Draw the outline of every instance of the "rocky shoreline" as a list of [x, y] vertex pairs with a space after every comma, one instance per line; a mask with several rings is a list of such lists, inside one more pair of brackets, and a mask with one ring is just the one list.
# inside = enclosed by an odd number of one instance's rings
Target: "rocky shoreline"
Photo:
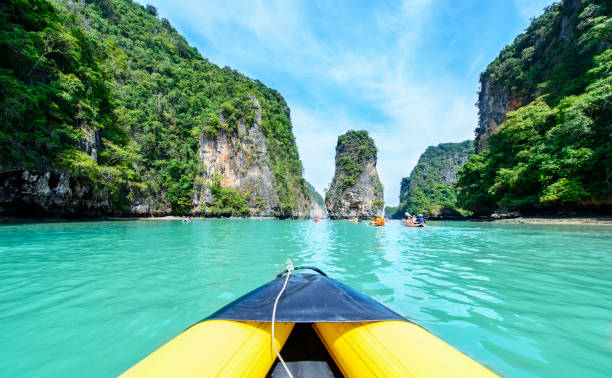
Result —
[[[517, 224], [540, 225], [581, 225], [612, 226], [612, 216], [606, 215], [599, 216], [586, 216], [582, 217], [574, 216], [563, 217], [559, 216], [553, 217], [541, 216], [498, 219], [490, 217], [440, 218], [434, 218], [428, 220], [432, 221], [456, 221], [483, 222], [497, 224]], [[177, 216], [128, 217], [112, 217], [112, 216], [93, 218], [61, 218], [7, 217], [0, 217], [0, 224], [11, 223], [43, 223], [76, 222], [118, 221], [135, 221], [133, 220], [146, 221], [181, 220], [185, 217]], [[231, 219], [243, 219], [258, 220], [269, 219], [286, 220], [275, 217], [267, 216], [252, 216], [248, 217], [193, 217], [192, 220]], [[309, 220], [304, 218], [294, 220]]]
[[492, 220], [492, 223], [505, 224], [543, 224], [566, 225], [599, 225], [612, 226], [612, 216], [593, 216], [577, 217], [574, 216], [570, 217], [522, 217]]
[[[185, 218], [184, 216], [167, 215], [169, 216], [153, 216], [149, 217], [129, 216], [111, 216], [89, 217], [73, 217], [69, 218], [55, 217], [22, 217], [0, 216], [0, 224], [9, 223], [51, 223], [74, 222], [90, 222], [113, 221], [132, 221], [136, 220], [143, 221], [181, 220]], [[280, 218], [273, 216], [249, 216], [241, 217], [237, 216], [227, 217], [217, 217], [195, 216], [191, 220], [203, 220], [226, 219], [242, 219], [261, 220], [266, 219], [289, 220], [310, 220], [310, 218]]]

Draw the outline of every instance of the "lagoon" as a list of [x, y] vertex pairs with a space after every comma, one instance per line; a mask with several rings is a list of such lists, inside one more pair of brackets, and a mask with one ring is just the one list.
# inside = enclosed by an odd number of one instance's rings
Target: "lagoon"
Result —
[[517, 377], [608, 376], [612, 366], [612, 226], [527, 225], [459, 222], [431, 222], [427, 229], [405, 228], [398, 220], [380, 228], [340, 221], [309, 222], [247, 219], [227, 220], [209, 219], [186, 224], [173, 220], [155, 220], [11, 224], [0, 225], [0, 370], [5, 377], [116, 376], [192, 324], [241, 295], [272, 279], [289, 256], [295, 264], [317, 265], [329, 275], [377, 299], [501, 375]]

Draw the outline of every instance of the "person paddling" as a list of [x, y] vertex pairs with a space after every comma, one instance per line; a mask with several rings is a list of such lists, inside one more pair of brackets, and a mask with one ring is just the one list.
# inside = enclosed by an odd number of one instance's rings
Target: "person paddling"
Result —
[[425, 226], [426, 222], [423, 216], [423, 214], [419, 214], [418, 217], [417, 219], [416, 217], [416, 221], [415, 223], [416, 225], [420, 225]]

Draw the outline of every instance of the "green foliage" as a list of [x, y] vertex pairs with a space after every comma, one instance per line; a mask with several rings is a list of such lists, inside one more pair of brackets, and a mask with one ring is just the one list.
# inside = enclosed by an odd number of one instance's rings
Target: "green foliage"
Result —
[[518, 36], [513, 43], [505, 47], [494, 61], [488, 66], [486, 71], [494, 82], [502, 83], [514, 96], [532, 100], [546, 94], [546, 102], [552, 106], [556, 105], [564, 96], [580, 94], [590, 82], [587, 72], [592, 66], [593, 57], [609, 49], [612, 39], [612, 21], [610, 17], [612, 7], [606, 0], [593, 0], [581, 3], [578, 9], [574, 9], [568, 1], [556, 3], [548, 7], [543, 15], [532, 21], [526, 32]]
[[111, 77], [104, 67], [112, 52], [110, 47], [100, 43], [91, 35], [83, 31], [76, 17], [55, 4], [41, 0], [6, 1], [0, 8], [0, 49], [2, 56], [0, 63], [0, 165], [27, 168], [52, 164], [61, 152], [73, 149], [82, 137], [82, 128], [87, 127], [96, 129], [113, 128], [113, 119], [111, 89], [108, 81]]
[[321, 195], [309, 182], [306, 182], [307, 187], [309, 191], [310, 197], [318, 204], [323, 208], [325, 208], [326, 207], [324, 198]]
[[547, 206], [578, 202], [591, 196], [600, 199], [610, 198], [612, 194], [612, 124], [612, 111], [609, 106], [612, 99], [612, 82], [609, 78], [594, 82], [582, 95], [565, 97], [556, 107], [551, 108], [541, 98], [509, 114], [509, 119], [500, 126], [497, 133], [488, 138], [489, 147], [479, 155], [472, 155], [461, 172], [458, 184], [461, 190], [459, 197], [461, 205], [478, 213], [488, 213], [501, 206], [513, 209], [538, 209]]
[[164, 165], [159, 167], [160, 176], [166, 180], [161, 183], [166, 190], [166, 196], [174, 212], [180, 214], [184, 214], [189, 213], [191, 205], [195, 174], [196, 167], [193, 161], [182, 159], [171, 158], [171, 159], [164, 161]]
[[376, 160], [377, 150], [373, 140], [369, 135], [367, 131], [363, 130], [358, 131], [350, 130], [348, 132], [338, 137], [336, 149], [336, 167], [341, 173], [342, 180], [339, 185], [344, 189], [353, 186], [363, 171], [365, 162], [370, 159]]
[[384, 209], [384, 213], [385, 217], [391, 217], [398, 213], [399, 207], [397, 206], [385, 206]]
[[275, 186], [281, 199], [283, 212], [290, 213], [296, 208], [296, 197], [301, 193], [308, 199], [308, 191], [302, 176], [302, 167], [292, 131], [289, 108], [279, 93], [227, 67], [220, 68], [201, 57], [167, 21], [158, 19], [155, 7], [149, 5], [145, 7], [127, 0], [88, 0], [84, 2], [32, 0], [9, 0], [0, 7], [0, 48], [3, 58], [0, 62], [0, 168], [25, 168], [44, 171], [61, 161], [69, 168], [75, 160], [74, 150], [78, 149], [84, 134], [97, 133], [101, 140], [98, 163], [105, 179], [95, 180], [102, 188], [129, 198], [138, 194], [156, 198], [160, 209], [168, 205], [177, 213], [188, 212], [193, 195], [199, 134], [206, 133], [214, 137], [221, 132], [235, 133], [240, 122], [251, 128], [258, 118], [256, 102], [261, 108], [261, 127], [267, 140]]
[[217, 173], [212, 176], [211, 182], [207, 186], [211, 191], [214, 201], [214, 205], [208, 208], [209, 213], [214, 216], [241, 216], [248, 215], [250, 209], [248, 203], [249, 197], [249, 193], [241, 193], [235, 189], [223, 187], [221, 184], [223, 180], [223, 175]]
[[499, 207], [524, 210], [535, 210], [578, 205], [584, 200], [604, 200], [612, 197], [612, 75], [612, 6], [606, 1], [582, 2], [578, 8], [573, 8], [566, 2], [553, 5], [510, 45], [503, 50], [500, 55], [487, 69], [491, 79], [504, 85], [512, 96], [520, 97], [530, 103], [508, 114], [508, 118], [488, 140], [488, 147], [478, 155], [472, 155], [465, 165], [458, 182], [460, 205], [477, 213], [487, 214]]
[[98, 165], [92, 158], [91, 156], [75, 149], [69, 149], [58, 154], [57, 159], [58, 165], [68, 171], [74, 176], [87, 178], [93, 181], [96, 181], [100, 172]]
[[474, 153], [473, 141], [468, 140], [460, 143], [444, 143], [437, 146], [429, 146], [418, 160], [417, 164], [409, 176], [402, 179], [400, 193], [400, 204], [394, 217], [404, 217], [405, 212], [416, 214], [420, 213], [431, 214], [444, 209], [453, 209], [461, 212], [457, 205], [457, 190], [453, 185], [451, 178], [455, 172], [459, 171], [469, 154]]
[[590, 194], [586, 191], [585, 191], [581, 183], [577, 180], [570, 180], [563, 178], [545, 188], [543, 195], [539, 198], [541, 202], [550, 202], [554, 201], [569, 202], [576, 202]]

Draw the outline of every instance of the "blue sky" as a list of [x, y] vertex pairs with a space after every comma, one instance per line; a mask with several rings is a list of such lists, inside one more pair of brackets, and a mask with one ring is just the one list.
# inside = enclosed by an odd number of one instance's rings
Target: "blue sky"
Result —
[[409, 175], [420, 155], [429, 145], [471, 139], [477, 123], [476, 101], [479, 75], [501, 50], [528, 26], [530, 19], [539, 15], [551, 0], [415, 0], [395, 1], [327, 1], [251, 0], [247, 1], [150, 0], [138, 2], [157, 6], [160, 17], [168, 18], [176, 29], [205, 57], [219, 66], [229, 66], [278, 90], [290, 105], [294, 132], [305, 171], [304, 175], [322, 194], [333, 178], [336, 137], [350, 129], [364, 129], [369, 131], [378, 148], [378, 171], [385, 190], [386, 205], [397, 205], [401, 178]]

